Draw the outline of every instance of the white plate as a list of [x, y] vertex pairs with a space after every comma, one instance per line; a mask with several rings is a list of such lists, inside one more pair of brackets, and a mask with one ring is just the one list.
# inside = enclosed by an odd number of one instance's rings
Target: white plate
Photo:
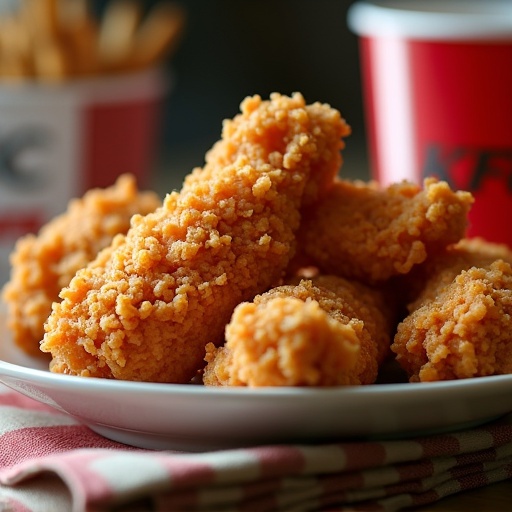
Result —
[[142, 383], [76, 377], [50, 373], [45, 362], [24, 355], [16, 348], [2, 329], [0, 324], [0, 382], [26, 395], [73, 416], [107, 438], [143, 448], [188, 450], [195, 451], [245, 446], [266, 443], [313, 442], [338, 441], [342, 439], [405, 437], [460, 429], [486, 422], [512, 411], [512, 375], [488, 377], [447, 382], [416, 384], [380, 384], [361, 387], [319, 389], [291, 388], [209, 388], [198, 385], [181, 385]]

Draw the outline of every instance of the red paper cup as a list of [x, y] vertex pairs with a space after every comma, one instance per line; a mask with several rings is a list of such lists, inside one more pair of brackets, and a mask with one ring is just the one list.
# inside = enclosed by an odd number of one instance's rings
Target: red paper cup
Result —
[[370, 156], [374, 178], [385, 185], [405, 179], [419, 183], [427, 176], [435, 176], [448, 182], [453, 188], [471, 191], [476, 199], [470, 214], [469, 236], [481, 236], [490, 241], [512, 245], [512, 1], [413, 1], [398, 0], [388, 2], [361, 1], [354, 4], [348, 14], [348, 26], [359, 35]]
[[161, 99], [167, 87], [167, 80], [159, 70], [151, 70], [129, 75], [64, 82], [60, 84], [13, 83], [0, 85], [0, 285], [7, 280], [9, 273], [9, 255], [18, 237], [30, 232], [36, 232], [44, 223], [65, 210], [70, 199], [81, 196], [89, 188], [110, 186], [121, 173], [133, 173], [141, 186], [148, 186], [155, 153]]

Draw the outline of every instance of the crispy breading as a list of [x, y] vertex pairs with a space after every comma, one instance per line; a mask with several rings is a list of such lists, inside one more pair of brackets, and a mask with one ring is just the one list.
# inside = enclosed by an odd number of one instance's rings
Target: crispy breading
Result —
[[7, 323], [16, 344], [23, 350], [32, 355], [43, 355], [39, 348], [39, 344], [44, 335], [44, 323], [51, 312], [52, 303], [59, 300], [58, 294], [62, 288], [68, 285], [78, 269], [82, 268], [95, 258], [99, 251], [108, 246], [116, 234], [128, 232], [130, 220], [135, 213], [146, 214], [156, 209], [162, 203], [156, 193], [148, 191], [142, 192], [138, 191], [134, 177], [130, 175], [121, 175], [114, 185], [106, 189], [91, 189], [81, 198], [71, 200], [65, 213], [56, 217], [43, 226], [38, 234], [29, 234], [19, 239], [11, 256], [11, 275], [3, 290], [3, 298], [7, 305]]
[[302, 280], [296, 285], [282, 285], [256, 297], [252, 303], [240, 304], [236, 309], [226, 330], [226, 344], [218, 349], [212, 344], [208, 345], [206, 357], [207, 364], [203, 378], [204, 384], [215, 386], [324, 386], [370, 384], [377, 379], [379, 362], [389, 350], [390, 338], [390, 324], [383, 316], [384, 309], [380, 309], [381, 298], [363, 286], [335, 276], [322, 276], [313, 280]]
[[357, 359], [359, 347], [356, 331], [352, 325], [339, 322], [327, 314], [316, 301], [304, 301], [290, 296], [273, 298], [264, 303], [243, 303], [236, 308], [232, 320], [227, 329], [227, 339], [237, 341], [227, 346], [216, 349], [213, 344], [207, 345], [206, 360], [212, 362], [206, 367], [203, 380], [206, 385], [257, 386], [313, 386], [346, 385], [353, 383], [350, 376]]
[[461, 378], [511, 372], [512, 366], [504, 357], [512, 353], [510, 332], [512, 308], [512, 251], [506, 246], [478, 239], [465, 239], [449, 247], [443, 252], [428, 260], [409, 276], [408, 293], [413, 298], [408, 305], [409, 314], [399, 325], [392, 346], [397, 360], [406, 371], [412, 381], [427, 381]]
[[404, 289], [408, 299], [407, 310], [411, 312], [417, 309], [429, 301], [433, 300], [441, 293], [443, 289], [450, 285], [459, 273], [472, 267], [485, 268], [498, 259], [502, 259], [512, 264], [512, 251], [506, 245], [489, 242], [481, 238], [464, 238], [460, 242], [447, 247], [446, 250], [430, 258], [423, 264], [417, 267], [404, 281]]
[[[206, 155], [206, 166], [199, 168], [186, 177], [184, 187], [191, 181], [207, 179], [212, 171], [235, 162], [240, 155], [244, 156], [254, 168], [268, 162], [275, 168], [292, 168], [298, 164], [302, 154], [313, 150], [317, 156], [310, 164], [310, 172], [301, 204], [306, 205], [318, 200], [331, 188], [342, 164], [342, 155], [340, 150], [344, 149], [345, 144], [342, 138], [350, 135], [351, 130], [344, 120], [339, 120], [339, 112], [328, 105], [316, 102], [306, 106], [301, 93], [295, 93], [291, 99], [293, 106], [281, 107], [278, 94], [273, 94], [268, 108], [273, 110], [272, 115], [269, 119], [254, 118], [252, 122], [247, 122], [247, 116], [261, 109], [261, 96], [248, 97], [244, 102], [244, 113], [224, 121], [222, 139], [218, 141]], [[308, 125], [307, 129], [311, 134], [316, 134], [314, 138], [304, 136], [304, 124]], [[337, 140], [339, 144], [333, 144], [332, 140]]]
[[[338, 111], [326, 105], [316, 104], [306, 107], [303, 96], [288, 97], [275, 94], [266, 102], [257, 96], [245, 100], [235, 121], [225, 123], [223, 133], [225, 147], [237, 146], [236, 155], [231, 159], [215, 158], [202, 169], [196, 169], [186, 181], [180, 193], [174, 192], [167, 196], [162, 207], [149, 215], [135, 217], [126, 236], [120, 236], [87, 267], [79, 271], [68, 287], [61, 292], [62, 301], [56, 305], [48, 320], [42, 350], [52, 354], [51, 370], [55, 372], [131, 380], [184, 383], [189, 381], [202, 366], [206, 342], [222, 344], [225, 327], [236, 305], [263, 292], [279, 280], [294, 252], [296, 231], [299, 225], [300, 211], [305, 194], [313, 195], [311, 183], [322, 183], [324, 170], [331, 177], [333, 167], [339, 163], [339, 152], [346, 126]], [[246, 146], [239, 147], [238, 133], [245, 133]]]
[[299, 258], [317, 266], [321, 272], [357, 279], [370, 284], [384, 282], [393, 276], [407, 273], [415, 266], [425, 261], [427, 257], [458, 241], [464, 236], [467, 224], [467, 214], [473, 201], [470, 192], [452, 191], [446, 182], [440, 182], [433, 178], [427, 178], [423, 188], [405, 181], [383, 189], [374, 182], [338, 180], [323, 199], [304, 211], [304, 218], [298, 237], [302, 254]]
[[377, 346], [377, 362], [380, 367], [390, 355], [390, 344], [396, 325], [398, 304], [399, 302], [390, 289], [383, 287], [371, 287], [359, 282], [331, 275], [320, 275], [311, 278], [314, 285], [334, 292], [337, 296], [345, 301], [345, 308], [352, 308], [352, 316], [362, 320], [372, 339]]

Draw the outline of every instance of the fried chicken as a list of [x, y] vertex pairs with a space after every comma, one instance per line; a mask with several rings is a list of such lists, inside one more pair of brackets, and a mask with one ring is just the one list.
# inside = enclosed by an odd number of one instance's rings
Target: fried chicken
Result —
[[212, 344], [208, 345], [205, 359], [208, 363], [204, 371], [203, 382], [211, 386], [323, 386], [370, 384], [376, 381], [380, 362], [385, 359], [389, 350], [391, 324], [384, 314], [385, 308], [380, 308], [383, 298], [379, 292], [335, 276], [321, 276], [312, 280], [301, 280], [297, 285], [282, 285], [256, 297], [253, 302], [240, 304], [235, 310], [226, 330], [226, 344], [218, 349]]
[[210, 361], [205, 370], [203, 380], [206, 385], [256, 386], [313, 386], [346, 385], [354, 383], [351, 377], [360, 349], [358, 334], [352, 325], [341, 323], [327, 314], [315, 300], [306, 302], [292, 297], [276, 297], [263, 304], [245, 303], [238, 306], [227, 329], [228, 340], [237, 340], [226, 347], [215, 349], [213, 344], [207, 346], [206, 360]]
[[472, 267], [485, 268], [498, 259], [502, 259], [512, 265], [512, 251], [506, 245], [489, 242], [481, 238], [464, 238], [456, 244], [449, 246], [442, 252], [430, 258], [423, 264], [414, 269], [404, 280], [403, 291], [408, 299], [407, 309], [409, 313], [414, 311], [429, 301], [434, 300], [444, 288], [450, 285], [459, 273]]
[[19, 239], [11, 257], [11, 278], [3, 290], [3, 298], [8, 308], [7, 323], [15, 343], [24, 351], [32, 355], [43, 355], [38, 346], [44, 335], [44, 324], [51, 311], [52, 302], [59, 300], [58, 294], [62, 288], [68, 285], [78, 269], [82, 268], [95, 258], [99, 251], [109, 245], [116, 234], [128, 232], [131, 216], [136, 213], [146, 214], [156, 209], [162, 202], [154, 192], [138, 192], [134, 177], [130, 175], [121, 175], [113, 186], [103, 189], [92, 189], [81, 198], [70, 201], [66, 212], [47, 223], [37, 235], [30, 234]]
[[406, 372], [412, 382], [456, 379], [508, 373], [512, 373], [512, 255], [506, 247], [479, 241], [463, 240], [432, 261], [428, 262], [422, 270], [424, 285], [420, 293], [408, 307], [411, 312], [399, 325], [392, 346], [397, 361]]
[[[313, 150], [317, 153], [317, 158], [309, 164], [310, 170], [302, 200], [302, 205], [307, 205], [318, 200], [331, 188], [342, 164], [342, 155], [340, 151], [346, 147], [342, 138], [350, 135], [350, 128], [344, 120], [334, 120], [339, 114], [335, 111], [317, 102], [310, 105], [305, 105], [302, 96], [296, 92], [291, 99], [301, 108], [295, 108], [288, 113], [290, 120], [283, 112], [276, 111], [268, 126], [263, 119], [258, 127], [255, 123], [247, 122], [247, 115], [260, 109], [261, 98], [257, 95], [244, 101], [245, 116], [237, 116], [232, 120], [224, 121], [222, 139], [218, 141], [206, 155], [206, 166], [197, 169], [185, 178], [184, 188], [196, 180], [208, 179], [211, 173], [224, 166], [232, 164], [242, 155], [249, 160], [250, 164], [257, 168], [269, 162], [273, 167], [291, 169], [298, 165], [302, 153]], [[313, 138], [304, 136], [304, 125], [311, 134], [323, 134]], [[278, 99], [279, 95], [271, 95], [271, 100]], [[332, 144], [332, 140], [338, 140], [339, 144]], [[316, 146], [308, 148], [312, 143]]]
[[467, 214], [473, 201], [471, 194], [467, 192], [453, 192], [446, 183], [430, 178], [425, 180], [423, 189], [411, 183], [404, 182], [383, 188], [372, 182], [338, 180], [323, 199], [304, 211], [303, 220], [298, 237], [301, 253], [299, 257], [302, 265], [306, 261], [317, 266], [322, 273], [329, 273], [357, 279], [370, 284], [381, 283], [396, 275], [406, 274], [415, 266], [425, 261], [428, 256], [442, 250], [448, 245], [456, 242], [464, 236], [467, 224]]
[[315, 184], [331, 179], [332, 168], [339, 163], [339, 153], [347, 127], [337, 110], [318, 103], [307, 107], [300, 93], [289, 97], [274, 94], [267, 102], [256, 96], [245, 100], [237, 117], [223, 126], [223, 146], [237, 148], [232, 159], [213, 158], [186, 180], [180, 193], [174, 192], [167, 196], [162, 207], [145, 216], [135, 216], [127, 236], [120, 236], [87, 267], [79, 271], [61, 295], [62, 301], [55, 305], [45, 327], [46, 332], [41, 349], [52, 354], [51, 371], [70, 374], [130, 380], [184, 383], [189, 381], [204, 364], [206, 342], [223, 343], [225, 327], [236, 305], [266, 290], [279, 280], [293, 254], [304, 196], [314, 196]]
[[388, 287], [371, 287], [359, 282], [332, 275], [320, 275], [311, 278], [314, 285], [331, 291], [344, 301], [344, 309], [352, 308], [351, 315], [362, 320], [377, 348], [377, 362], [380, 367], [391, 354], [390, 349], [391, 340], [396, 327], [399, 301]]

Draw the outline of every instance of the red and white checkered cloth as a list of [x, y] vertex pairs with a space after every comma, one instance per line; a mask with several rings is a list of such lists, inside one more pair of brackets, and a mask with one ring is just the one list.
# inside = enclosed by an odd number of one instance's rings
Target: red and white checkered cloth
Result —
[[393, 511], [435, 501], [446, 495], [512, 478], [512, 415], [482, 427], [457, 433], [387, 442], [348, 442], [308, 445], [281, 445], [202, 453], [139, 450], [105, 439], [69, 417], [0, 385], [0, 510], [12, 512], [100, 512], [114, 509], [118, 512], [208, 510], [336, 510]]

